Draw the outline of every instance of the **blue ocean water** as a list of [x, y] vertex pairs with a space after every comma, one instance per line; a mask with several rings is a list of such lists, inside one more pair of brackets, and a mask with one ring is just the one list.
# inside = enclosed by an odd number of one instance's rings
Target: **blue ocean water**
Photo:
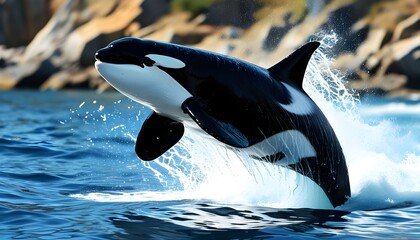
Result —
[[[188, 152], [188, 141], [180, 148], [172, 151], [161, 160], [149, 163], [141, 163], [134, 154], [134, 139], [143, 121], [151, 111], [114, 92], [100, 94], [90, 91], [63, 91], [57, 92], [11, 91], [0, 93], [0, 235], [2, 239], [231, 239], [320, 239], [349, 239], [360, 238], [373, 239], [420, 238], [420, 102], [415, 100], [366, 99], [359, 105], [358, 118], [348, 117], [344, 120], [330, 119], [342, 143], [348, 162], [353, 195], [347, 203], [335, 210], [325, 210], [290, 208], [285, 205], [276, 205], [277, 197], [265, 188], [273, 185], [258, 184], [241, 188], [242, 175], [237, 177], [235, 183], [230, 183], [229, 172], [212, 171], [209, 164], [206, 174], [197, 164], [186, 159], [196, 157], [198, 153]], [[230, 161], [224, 158], [223, 163]], [[230, 171], [235, 172], [233, 165]]]

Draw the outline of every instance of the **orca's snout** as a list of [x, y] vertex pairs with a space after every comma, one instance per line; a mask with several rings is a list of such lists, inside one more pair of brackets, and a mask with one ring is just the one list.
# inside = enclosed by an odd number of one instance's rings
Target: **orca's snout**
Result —
[[121, 64], [128, 63], [133, 60], [134, 57], [128, 54], [123, 51], [118, 51], [117, 49], [113, 48], [113, 44], [103, 48], [97, 51], [95, 55], [95, 59], [99, 61], [108, 63]]
[[134, 50], [129, 51], [125, 49], [117, 48], [113, 47], [113, 45], [110, 45], [97, 51], [95, 55], [95, 59], [98, 61], [107, 63], [118, 64], [134, 64], [143, 67], [143, 63], [142, 58], [140, 58], [132, 51]]
[[111, 54], [108, 48], [109, 47], [104, 47], [106, 48], [103, 48], [97, 51], [95, 55], [95, 59], [102, 62], [111, 62], [112, 56], [111, 58]]

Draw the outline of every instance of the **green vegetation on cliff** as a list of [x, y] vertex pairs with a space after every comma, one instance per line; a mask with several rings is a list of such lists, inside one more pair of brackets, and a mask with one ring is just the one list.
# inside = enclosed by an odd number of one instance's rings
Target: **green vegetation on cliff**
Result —
[[197, 14], [207, 9], [218, 0], [198, 0], [200, 1], [194, 0], [171, 0], [170, 3], [171, 3], [171, 7], [173, 11], [186, 11], [190, 12], [194, 14]]
[[257, 2], [261, 5], [261, 9], [255, 13], [255, 16], [257, 20], [259, 20], [271, 13], [272, 9], [279, 7], [281, 7], [291, 14], [291, 19], [294, 23], [295, 22], [301, 19], [305, 16], [306, 10], [306, 1], [304, 0], [296, 0], [292, 1], [284, 0], [258, 0]]

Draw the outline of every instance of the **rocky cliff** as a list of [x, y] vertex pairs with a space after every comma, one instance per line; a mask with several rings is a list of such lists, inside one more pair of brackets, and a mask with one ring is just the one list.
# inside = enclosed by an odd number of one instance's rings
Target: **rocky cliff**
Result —
[[[149, 0], [6, 0], [0, 2], [0, 89], [23, 88], [53, 89], [72, 88], [93, 88], [102, 91], [110, 87], [101, 79], [93, 67], [95, 51], [113, 40], [126, 36], [132, 36], [188, 45], [234, 56], [267, 67], [275, 63], [309, 40], [320, 40], [326, 35], [336, 38], [336, 43], [328, 50], [328, 54], [334, 57], [333, 67], [345, 73], [352, 87], [363, 92], [396, 95], [418, 94], [420, 90], [420, 6], [419, 0], [368, 0], [364, 1], [348, 0], [321, 0], [317, 1], [293, 0], [222, 0], [204, 1], [206, 5], [193, 11], [182, 11], [189, 1]], [[173, 4], [184, 4], [176, 9]]]

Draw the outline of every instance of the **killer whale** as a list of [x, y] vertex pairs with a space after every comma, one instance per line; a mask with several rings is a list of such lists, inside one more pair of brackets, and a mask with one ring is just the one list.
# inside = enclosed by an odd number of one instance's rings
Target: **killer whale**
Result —
[[186, 126], [200, 130], [208, 137], [228, 147], [242, 152], [259, 161], [266, 161], [281, 165], [307, 177], [320, 186], [325, 193], [333, 207], [341, 205], [350, 197], [350, 187], [347, 166], [340, 144], [331, 126], [321, 111], [302, 89], [302, 83], [306, 68], [312, 54], [319, 46], [318, 42], [307, 43], [289, 56], [268, 69], [228, 56], [178, 45], [136, 38], [122, 38], [111, 43], [97, 52], [95, 66], [102, 77], [124, 95], [152, 109], [152, 113], [145, 121], [138, 135], [135, 148], [137, 156], [143, 160], [154, 160], [166, 152], [182, 138]]

